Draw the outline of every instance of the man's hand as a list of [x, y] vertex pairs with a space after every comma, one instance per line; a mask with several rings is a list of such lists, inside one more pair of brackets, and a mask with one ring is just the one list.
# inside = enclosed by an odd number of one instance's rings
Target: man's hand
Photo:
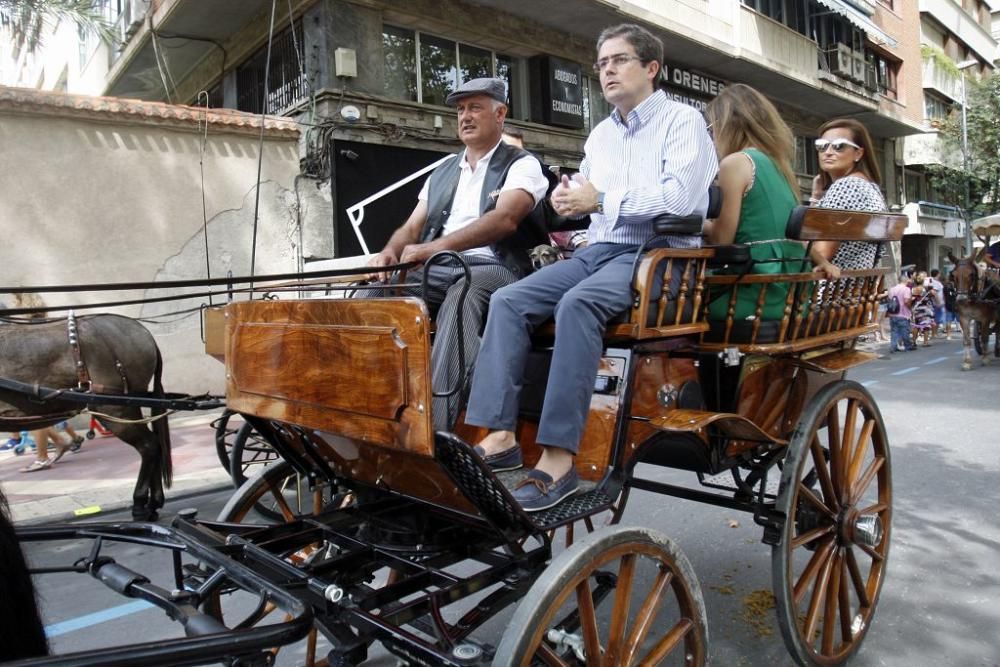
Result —
[[560, 184], [552, 191], [551, 200], [553, 208], [559, 215], [573, 218], [588, 214], [596, 211], [598, 203], [598, 193], [595, 187], [581, 174], [575, 174], [572, 184], [568, 176], [563, 175]]
[[[393, 265], [400, 263], [399, 261], [391, 251], [384, 250], [370, 258], [368, 265], [370, 267], [381, 267]], [[367, 279], [385, 282], [389, 280], [389, 273], [385, 272], [376, 272], [366, 275]]]
[[423, 263], [429, 258], [437, 252], [437, 247], [432, 241], [431, 243], [415, 244], [411, 244], [404, 247], [399, 259], [400, 263], [408, 263], [412, 262]]

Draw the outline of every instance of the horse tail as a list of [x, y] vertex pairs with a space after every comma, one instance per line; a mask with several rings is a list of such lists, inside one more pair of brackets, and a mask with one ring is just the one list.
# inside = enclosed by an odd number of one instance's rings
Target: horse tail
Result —
[[[161, 415], [159, 419], [153, 420], [153, 431], [160, 445], [161, 467], [163, 484], [169, 489], [172, 484], [172, 457], [168, 418], [165, 416], [166, 412], [165, 408], [155, 408], [151, 411], [154, 416]], [[161, 398], [165, 396], [162, 383], [162, 358], [159, 348], [154, 344], [156, 352], [156, 363], [153, 381], [154, 395]]]
[[49, 654], [44, 628], [39, 613], [34, 589], [24, 556], [17, 539], [14, 527], [9, 518], [7, 500], [0, 488], [0, 574], [0, 598], [3, 602], [0, 606], [0, 662], [44, 656]]

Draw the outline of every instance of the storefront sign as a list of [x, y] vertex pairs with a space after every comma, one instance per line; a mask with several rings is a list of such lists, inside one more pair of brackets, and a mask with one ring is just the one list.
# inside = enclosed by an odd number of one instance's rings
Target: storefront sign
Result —
[[703, 112], [709, 102], [723, 90], [726, 84], [721, 81], [690, 70], [665, 64], [663, 71], [663, 78], [660, 85], [669, 98], [696, 108]]
[[571, 128], [584, 128], [583, 103], [583, 75], [579, 64], [550, 56], [539, 56], [531, 60], [532, 102], [532, 118], [537, 122]]

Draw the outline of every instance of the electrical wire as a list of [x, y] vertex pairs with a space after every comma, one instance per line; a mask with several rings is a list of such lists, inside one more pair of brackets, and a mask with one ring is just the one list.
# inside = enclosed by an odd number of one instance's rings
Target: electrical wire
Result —
[[[271, 56], [274, 35], [275, 19], [277, 0], [272, 0], [272, 5], [265, 66], [264, 92], [261, 116], [261, 124], [258, 151], [257, 182], [255, 200], [251, 253], [250, 276], [254, 276], [255, 270], [256, 249], [258, 230], [259, 208], [264, 140], [266, 125], [266, 115], [268, 103]], [[252, 290], [253, 283], [249, 283]]]

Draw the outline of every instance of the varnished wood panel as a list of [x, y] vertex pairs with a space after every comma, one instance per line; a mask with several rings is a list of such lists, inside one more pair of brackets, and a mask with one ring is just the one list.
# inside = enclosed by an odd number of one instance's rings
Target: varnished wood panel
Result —
[[668, 399], [677, 394], [686, 383], [698, 381], [698, 374], [693, 359], [671, 357], [667, 351], [637, 355], [635, 361], [637, 365], [632, 387], [632, 401], [631, 416], [639, 418], [630, 421], [622, 452], [623, 462], [628, 460], [641, 444], [658, 430], [648, 420], [659, 418], [677, 408], [676, 401]]
[[227, 306], [227, 403], [232, 410], [337, 434], [350, 439], [429, 456], [434, 455], [430, 411], [429, 333], [427, 312], [421, 300], [414, 299], [333, 299], [241, 302]]
[[863, 241], [872, 242], [901, 240], [909, 220], [905, 214], [882, 212], [865, 212], [818, 208], [799, 207], [791, 214], [786, 231], [787, 238], [808, 241], [828, 240], [835, 241]]
[[225, 311], [224, 307], [212, 307], [204, 309], [204, 318], [205, 350], [206, 354], [224, 362], [225, 358]]

